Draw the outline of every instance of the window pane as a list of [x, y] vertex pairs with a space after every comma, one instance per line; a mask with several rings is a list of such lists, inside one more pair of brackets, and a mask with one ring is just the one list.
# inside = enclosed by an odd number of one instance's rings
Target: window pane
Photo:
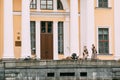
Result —
[[104, 29], [103, 32], [104, 34], [108, 34], [108, 29]]
[[52, 26], [48, 26], [48, 33], [52, 33]]
[[49, 0], [47, 2], [47, 4], [52, 4], [52, 2], [53, 1]]
[[99, 0], [99, 2], [102, 2], [102, 0]]
[[99, 7], [103, 8], [107, 8], [108, 6], [108, 0], [99, 0]]
[[52, 5], [47, 5], [47, 9], [53, 9]]
[[42, 4], [41, 7], [41, 9], [46, 9], [46, 5]]
[[45, 33], [46, 31], [45, 25], [46, 27], [45, 22], [41, 22], [41, 33]]
[[99, 40], [103, 40], [103, 35], [99, 35]]
[[63, 39], [63, 22], [59, 22], [58, 25], [58, 52], [59, 54], [63, 54], [63, 50], [64, 52], [63, 48], [64, 50], [63, 46], [63, 42], [64, 44]]
[[59, 10], [63, 10], [63, 6], [61, 0], [57, 0], [57, 9]]
[[98, 40], [99, 38], [98, 42], [99, 40], [99, 53], [102, 54], [108, 54], [109, 52], [109, 38], [108, 33], [109, 35], [108, 28], [100, 28], [98, 29], [99, 33], [98, 36], [99, 36]]
[[37, 8], [37, 0], [32, 0], [30, 3], [30, 8], [33, 9]]
[[104, 40], [108, 40], [108, 35], [104, 35]]
[[49, 10], [53, 9], [53, 0], [41, 0], [41, 9], [44, 9]]
[[108, 2], [108, 0], [103, 0], [104, 2]]
[[46, 0], [41, 0], [41, 4], [46, 4]]
[[103, 32], [102, 28], [99, 28], [98, 32], [99, 30], [99, 34], [103, 34]]
[[36, 32], [35, 28], [36, 30], [35, 25], [35, 21], [31, 21], [30, 24], [30, 30], [31, 42], [31, 53], [34, 54], [36, 53]]

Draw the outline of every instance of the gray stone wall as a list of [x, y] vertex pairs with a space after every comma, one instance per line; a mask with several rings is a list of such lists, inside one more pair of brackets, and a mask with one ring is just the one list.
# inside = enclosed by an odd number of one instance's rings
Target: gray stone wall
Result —
[[120, 62], [116, 61], [90, 61], [72, 60], [60, 60], [56, 61], [48, 60], [26, 60], [28, 61], [20, 60], [15, 60], [13, 61], [1, 61], [0, 66], [0, 80], [120, 80]]

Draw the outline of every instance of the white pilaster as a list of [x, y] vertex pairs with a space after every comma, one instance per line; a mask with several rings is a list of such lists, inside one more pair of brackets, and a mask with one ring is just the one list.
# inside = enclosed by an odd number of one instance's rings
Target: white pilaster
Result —
[[70, 54], [70, 33], [69, 29], [70, 31], [69, 21], [64, 21], [64, 30], [63, 28], [64, 32], [64, 57], [72, 56]]
[[70, 54], [74, 53], [79, 54], [79, 33], [78, 30], [79, 32], [78, 28], [79, 30], [78, 25], [78, 0], [70, 0]]
[[4, 0], [4, 51], [3, 58], [14, 58], [14, 47], [13, 34], [13, 0]]
[[22, 34], [21, 32], [22, 36], [22, 45], [21, 50], [22, 48], [21, 53], [22, 51], [21, 56], [21, 58], [24, 58], [28, 56], [31, 56], [31, 51], [30, 38], [30, 11], [29, 7], [30, 3], [30, 0], [22, 0]]
[[41, 54], [40, 53], [40, 21], [36, 21], [36, 54], [37, 58], [40, 58]]
[[58, 23], [59, 22], [55, 21], [53, 23], [53, 47], [54, 45], [53, 50], [53, 56], [54, 60], [57, 60], [58, 58]]
[[94, 44], [95, 37], [94, 32], [95, 32], [94, 25], [94, 0], [81, 0], [81, 21], [80, 19], [81, 23], [80, 21], [81, 25], [81, 54], [83, 50], [83, 46], [87, 46], [87, 48], [89, 52], [89, 57], [91, 57], [91, 52], [92, 54], [91, 50], [92, 44]]
[[57, 9], [57, 0], [53, 0], [53, 6], [55, 12]]
[[120, 1], [120, 0], [114, 0], [114, 13], [115, 11], [114, 16], [114, 20], [115, 26], [114, 24], [115, 28], [115, 32], [114, 30], [115, 34], [115, 58], [116, 60], [120, 59], [120, 34], [119, 36], [120, 32], [120, 20], [119, 22], [120, 18], [120, 3], [119, 5]]

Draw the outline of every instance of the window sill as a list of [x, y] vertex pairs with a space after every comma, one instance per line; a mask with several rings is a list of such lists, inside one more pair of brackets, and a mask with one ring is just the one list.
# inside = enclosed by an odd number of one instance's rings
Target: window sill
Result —
[[30, 8], [30, 10], [36, 10], [38, 8]]
[[95, 7], [95, 9], [112, 9], [112, 7]]

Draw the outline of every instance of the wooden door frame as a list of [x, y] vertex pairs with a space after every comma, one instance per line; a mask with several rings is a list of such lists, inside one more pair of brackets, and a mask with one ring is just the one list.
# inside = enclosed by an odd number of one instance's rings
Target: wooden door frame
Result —
[[[40, 40], [41, 45], [40, 45], [41, 47], [40, 47], [40, 52], [41, 52], [40, 58], [41, 57], [41, 59], [53, 59], [53, 48], [54, 48], [54, 45], [53, 45], [53, 21], [43, 21], [43, 22], [45, 22], [45, 32], [43, 32], [41, 31], [42, 30], [42, 21], [41, 21], [41, 25], [40, 25], [40, 38], [41, 40]], [[47, 39], [49, 38], [52, 37], [50, 41], [51, 42], [50, 44], [52, 47], [51, 47], [51, 50], [48, 49], [49, 51], [46, 50], [45, 52], [44, 51], [42, 51], [42, 49], [45, 50], [47, 46], [48, 47], [49, 46], [49, 42], [46, 42], [47, 40], [45, 40], [45, 43], [47, 43], [48, 44], [48, 46], [43, 43], [42, 43], [42, 38], [43, 36], [46, 38], [47, 37]], [[50, 33], [48, 32], [48, 22], [52, 22], [52, 32]], [[45, 47], [45, 49], [42, 48]], [[49, 51], [52, 51], [49, 53]], [[42, 45], [44, 44], [45, 46]], [[46, 53], [46, 51], [48, 52]], [[52, 43], [52, 45], [51, 44]], [[48, 53], [48, 55], [47, 54]], [[43, 55], [43, 54], [45, 54]], [[45, 56], [43, 57], [43, 56]], [[51, 41], [52, 40], [52, 41]], [[43, 47], [42, 47], [43, 46]], [[44, 53], [43, 52], [44, 52]]]

